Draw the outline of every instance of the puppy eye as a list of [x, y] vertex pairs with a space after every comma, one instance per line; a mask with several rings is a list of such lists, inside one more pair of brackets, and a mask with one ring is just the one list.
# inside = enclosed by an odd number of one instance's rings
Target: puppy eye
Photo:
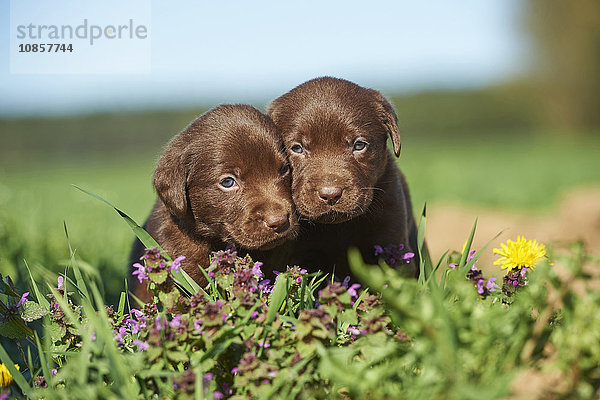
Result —
[[290, 164], [285, 164], [280, 168], [279, 173], [279, 175], [282, 176], [286, 175], [289, 171], [290, 170], [289, 165]]
[[367, 143], [363, 141], [358, 140], [354, 143], [353, 147], [353, 151], [360, 151], [364, 150], [367, 146]]
[[291, 149], [292, 151], [299, 154], [303, 152], [303, 150], [302, 145], [298, 144], [296, 144], [291, 147]]
[[234, 187], [235, 183], [236, 183], [234, 178], [230, 177], [227, 177], [222, 180], [221, 180], [220, 184], [223, 188], [230, 189]]

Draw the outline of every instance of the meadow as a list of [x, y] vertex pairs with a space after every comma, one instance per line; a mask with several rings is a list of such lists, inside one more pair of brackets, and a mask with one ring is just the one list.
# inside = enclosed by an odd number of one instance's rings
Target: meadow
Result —
[[[25, 281], [24, 259], [38, 277], [45, 269], [57, 272], [62, 270], [69, 253], [63, 223], [67, 226], [71, 243], [80, 258], [93, 266], [102, 276], [108, 299], [114, 301], [122, 288], [127, 269], [128, 255], [134, 236], [113, 210], [74, 188], [74, 184], [97, 193], [127, 213], [141, 225], [152, 207], [155, 197], [151, 183], [154, 164], [161, 150], [161, 144], [142, 146], [142, 151], [116, 149], [112, 152], [74, 152], [64, 155], [36, 153], [4, 157], [0, 166], [0, 264], [2, 272], [11, 276], [19, 284]], [[532, 214], [550, 213], [564, 194], [577, 187], [600, 185], [600, 169], [596, 167], [600, 142], [590, 138], [564, 140], [557, 136], [549, 139], [529, 134], [498, 134], [479, 137], [475, 135], [436, 137], [405, 135], [402, 153], [397, 162], [406, 175], [412, 192], [415, 215], [420, 212], [425, 201], [430, 207], [447, 202], [512, 211], [525, 211]]]
[[[257, 397], [264, 398], [365, 398], [387, 398], [400, 394], [407, 398], [498, 398], [517, 393], [517, 398], [537, 384], [537, 393], [546, 393], [548, 381], [560, 377], [564, 383], [558, 390], [567, 398], [592, 398], [598, 389], [597, 330], [586, 330], [582, 340], [572, 341], [573, 333], [599, 323], [597, 318], [589, 319], [587, 313], [600, 307], [598, 294], [581, 289], [597, 271], [598, 261], [577, 244], [548, 254], [568, 271], [567, 277], [544, 262], [520, 296], [511, 298], [503, 288], [491, 293], [473, 285], [479, 278], [464, 279], [479, 256], [467, 257], [469, 246], [451, 260], [442, 259], [436, 274], [429, 270], [424, 281], [404, 281], [384, 266], [377, 274], [354, 259], [355, 271], [374, 294], [380, 293], [381, 305], [366, 291], [362, 296], [353, 285], [316, 291], [316, 276], [295, 269], [283, 275], [288, 286], [258, 291], [251, 303], [228, 276], [219, 274], [200, 302], [195, 296], [178, 305], [180, 313], [167, 311], [175, 295], [156, 290], [160, 314], [146, 313], [144, 317], [157, 319], [141, 330], [139, 317], [127, 314], [123, 291], [134, 234], [113, 209], [75, 188], [73, 184], [96, 193], [142, 224], [156, 199], [151, 184], [154, 165], [163, 145], [197, 114], [189, 111], [25, 120], [0, 120], [0, 273], [15, 280], [15, 288], [1, 284], [0, 297], [24, 322], [39, 331], [42, 314], [46, 334], [39, 343], [31, 330], [18, 331], [30, 340], [25, 352], [18, 351], [13, 338], [2, 337], [2, 362], [8, 366], [10, 357], [23, 366], [23, 376], [6, 366], [15, 379], [10, 390], [45, 398], [146, 398], [152, 394], [181, 398]], [[467, 129], [405, 130], [399, 165], [407, 176], [417, 217], [426, 201], [429, 210], [450, 203], [475, 208], [525, 213], [550, 218], [562, 198], [574, 189], [600, 186], [599, 139], [592, 134], [566, 134], [530, 129], [476, 130], [476, 124]], [[228, 267], [258, 285], [271, 278], [247, 273], [252, 264], [238, 259]], [[38, 291], [48, 294], [47, 281], [59, 292], [68, 283], [74, 305], [63, 302], [54, 291], [51, 306]], [[203, 338], [195, 324], [213, 315], [224, 323], [206, 325], [211, 334]], [[500, 269], [483, 262], [478, 267], [503, 282]], [[469, 232], [454, 232], [452, 225], [445, 230], [463, 241]], [[56, 284], [59, 274], [67, 272], [72, 281]], [[19, 294], [31, 291], [28, 301], [17, 304]], [[452, 261], [458, 265], [458, 274], [447, 265]], [[325, 308], [312, 310], [317, 300]], [[544, 317], [540, 319], [531, 314], [532, 309]], [[84, 327], [93, 325], [94, 335]], [[0, 325], [5, 336], [7, 325]]]

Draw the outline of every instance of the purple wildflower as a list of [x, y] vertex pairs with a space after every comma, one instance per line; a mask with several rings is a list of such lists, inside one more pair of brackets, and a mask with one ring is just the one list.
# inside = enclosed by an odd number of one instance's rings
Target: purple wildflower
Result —
[[194, 322], [194, 330], [200, 330], [202, 325], [202, 320], [198, 319]]
[[390, 244], [390, 245], [383, 247], [379, 245], [374, 245], [375, 253], [374, 251], [375, 256], [381, 256], [386, 263], [391, 266], [396, 266], [396, 264], [404, 264], [409, 263], [412, 258], [414, 258], [415, 254], [406, 250], [404, 244], [393, 245], [395, 244]]
[[261, 269], [260, 267], [264, 264], [261, 262], [255, 262], [252, 268], [252, 274], [256, 276], [258, 279], [262, 278], [263, 274]]
[[222, 385], [223, 391], [225, 395], [227, 395], [231, 396], [233, 393], [232, 389], [230, 388], [228, 383], [226, 382], [225, 381]]
[[172, 262], [171, 267], [170, 267], [172, 271], [179, 272], [181, 267], [181, 261], [185, 260], [187, 258], [184, 256], [179, 256]]
[[160, 315], [157, 315], [155, 322], [155, 328], [158, 330], [162, 330], [165, 326], [166, 328], [166, 321], [162, 321], [162, 320]]
[[25, 292], [22, 296], [20, 300], [17, 304], [16, 306], [17, 308], [22, 306], [27, 300], [27, 296], [29, 295], [29, 292]]
[[264, 293], [269, 293], [272, 291], [273, 287], [269, 285], [271, 281], [267, 279], [268, 280], [264, 280], [259, 283], [258, 284], [258, 289]]
[[349, 326], [347, 329], [348, 332], [355, 336], [357, 336], [361, 334], [361, 331], [355, 327]]
[[259, 313], [257, 311], [253, 311], [251, 314], [250, 318], [253, 320], [254, 320], [258, 317]]
[[114, 339], [121, 344], [123, 343], [123, 335], [127, 334], [126, 333], [126, 329], [125, 327], [121, 327], [118, 329], [118, 333], [115, 335]]
[[358, 298], [358, 294], [357, 291], [361, 286], [360, 284], [356, 283], [350, 286], [347, 290], [352, 299], [353, 298]]
[[238, 367], [234, 367], [231, 371], [232, 374], [238, 374], [239, 372], [239, 371]]
[[179, 328], [183, 326], [181, 322], [182, 315], [181, 314], [177, 314], [170, 322], [169, 325], [170, 327], [175, 329]]
[[60, 290], [64, 290], [64, 278], [61, 276], [59, 276], [57, 280], [58, 282], [57, 289]]
[[222, 399], [224, 397], [223, 393], [219, 392], [220, 391], [215, 391], [213, 395], [215, 399]]
[[495, 290], [501, 288], [494, 282], [498, 279], [496, 278], [490, 278], [487, 282], [485, 286], [486, 288], [489, 292], [493, 292]]
[[140, 340], [135, 340], [134, 339], [133, 344], [138, 346], [138, 349], [141, 351], [145, 351], [147, 348], [148, 350], [149, 345], [148, 343]]
[[341, 284], [342, 284], [343, 287], [347, 288], [349, 287], [349, 283], [351, 278], [349, 275], [345, 277]]
[[479, 294], [483, 294], [484, 292], [484, 279], [479, 279], [477, 282], [477, 291]]
[[452, 270], [456, 270], [457, 264], [455, 263], [451, 263], [448, 265]]
[[472, 250], [469, 254], [467, 258], [467, 262], [471, 261], [474, 257], [474, 255], [476, 251], [477, 250]]
[[148, 279], [148, 275], [146, 275], [145, 271], [145, 267], [139, 263], [136, 263], [132, 265], [137, 269], [132, 273], [133, 276], [137, 275], [137, 277], [140, 283], [144, 282], [143, 281]]
[[203, 384], [205, 385], [211, 380], [214, 378], [214, 374], [209, 372], [210, 373], [206, 373], [203, 377]]

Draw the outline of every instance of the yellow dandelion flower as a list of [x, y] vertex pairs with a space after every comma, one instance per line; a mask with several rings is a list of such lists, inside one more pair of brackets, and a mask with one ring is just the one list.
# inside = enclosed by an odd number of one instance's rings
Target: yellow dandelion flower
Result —
[[[8, 369], [3, 362], [0, 365], [0, 387], [7, 387], [12, 383], [13, 379], [13, 378]], [[15, 364], [15, 369], [20, 370], [19, 364]]]
[[516, 241], [507, 240], [507, 244], [501, 243], [501, 249], [493, 249], [493, 252], [501, 256], [501, 257], [493, 263], [496, 265], [501, 265], [501, 268], [509, 270], [527, 268], [533, 270], [538, 262], [544, 259], [546, 255], [546, 249], [544, 245], [533, 240], [527, 240], [522, 236], [518, 236]]

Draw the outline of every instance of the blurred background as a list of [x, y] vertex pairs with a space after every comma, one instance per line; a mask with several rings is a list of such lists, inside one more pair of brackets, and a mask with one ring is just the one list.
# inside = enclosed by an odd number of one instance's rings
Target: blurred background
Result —
[[[481, 246], [503, 229], [502, 241], [523, 233], [529, 238], [558, 244], [580, 239], [596, 250], [600, 249], [600, 3], [595, 0], [566, 1], [508, 0], [445, 2], [371, 1], [289, 2], [203, 2], [191, 1], [150, 2], [150, 70], [139, 74], [11, 74], [8, 56], [8, 29], [2, 29], [0, 83], [0, 271], [25, 285], [27, 262], [36, 278], [51, 278], [44, 270], [63, 271], [69, 254], [63, 223], [68, 227], [70, 241], [76, 252], [104, 281], [109, 302], [123, 289], [133, 234], [112, 209], [71, 187], [75, 183], [104, 197], [142, 224], [155, 201], [151, 181], [155, 161], [165, 143], [198, 115], [219, 103], [249, 103], [264, 111], [269, 101], [308, 79], [329, 74], [382, 91], [396, 107], [404, 146], [398, 163], [407, 176], [417, 215], [428, 202], [427, 239], [435, 257], [450, 247], [459, 251], [475, 218], [480, 217], [476, 246]], [[88, 2], [75, 9], [59, 3], [54, 4], [57, 14], [91, 16], [98, 5]], [[9, 27], [10, 4], [0, 3], [2, 26]], [[101, 61], [120, 63], [118, 58]]]

